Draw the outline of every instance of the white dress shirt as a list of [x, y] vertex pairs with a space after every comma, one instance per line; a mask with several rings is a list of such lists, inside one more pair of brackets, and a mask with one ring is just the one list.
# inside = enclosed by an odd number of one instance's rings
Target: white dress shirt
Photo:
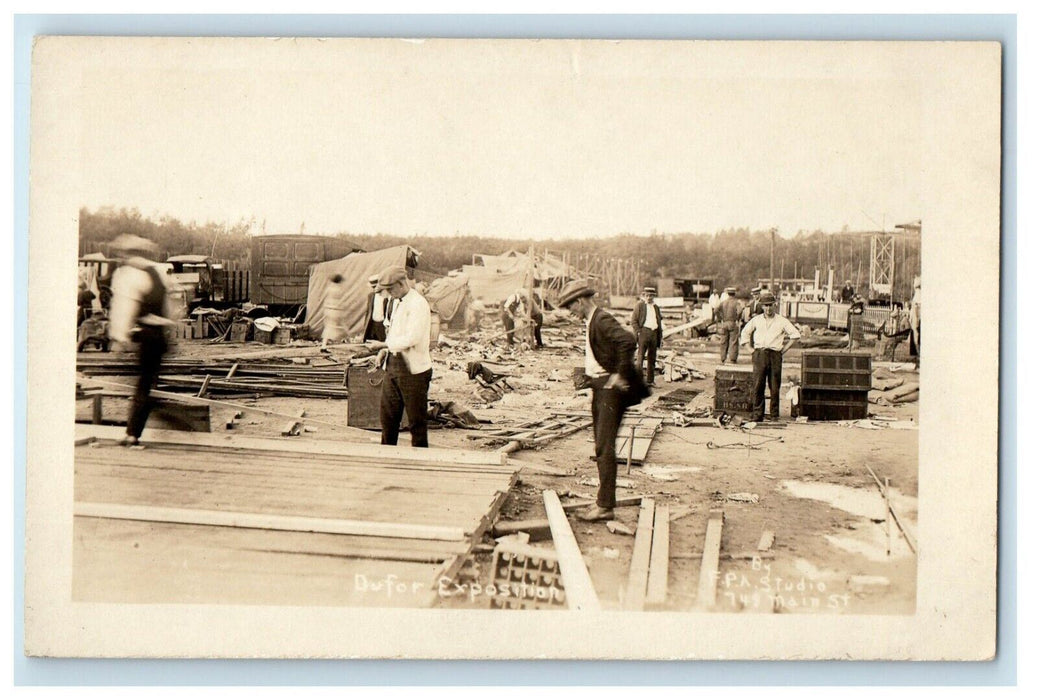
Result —
[[645, 317], [642, 324], [644, 328], [656, 330], [658, 327], [656, 308], [657, 308], [655, 304], [651, 302], [646, 302], [645, 311]]
[[590, 344], [590, 332], [591, 316], [589, 315], [586, 324], [585, 347], [585, 374], [589, 377], [593, 378], [605, 376], [609, 374], [596, 360]]
[[400, 354], [406, 362], [411, 374], [418, 374], [431, 369], [430, 345], [431, 341], [431, 313], [427, 300], [414, 289], [410, 289], [398, 302], [392, 316], [386, 339], [386, 345], [391, 353]]
[[381, 323], [384, 321], [385, 301], [385, 294], [379, 291], [374, 294], [372, 302], [372, 322]]
[[786, 318], [778, 314], [769, 319], [762, 313], [752, 317], [743, 329], [740, 336], [740, 344], [746, 344], [752, 342], [752, 348], [757, 349], [768, 349], [781, 351], [787, 338], [792, 339], [798, 339], [802, 336], [795, 326]]

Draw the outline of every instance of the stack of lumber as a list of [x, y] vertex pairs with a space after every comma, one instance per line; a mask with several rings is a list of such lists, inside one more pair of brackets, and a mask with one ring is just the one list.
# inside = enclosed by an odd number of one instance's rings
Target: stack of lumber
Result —
[[[210, 361], [174, 358], [164, 361], [158, 383], [159, 387], [170, 390], [196, 393], [204, 387], [206, 392], [229, 394], [254, 393], [305, 398], [347, 398], [348, 394], [345, 384], [346, 366], [338, 363], [303, 365], [293, 363]], [[110, 357], [81, 357], [77, 361], [77, 372], [86, 376], [119, 376], [134, 375], [138, 372], [136, 363], [132, 358]]]
[[76, 430], [73, 600], [88, 602], [322, 605], [425, 606], [437, 601], [440, 577], [452, 579], [496, 515], [517, 478], [495, 453], [338, 443], [305, 444], [282, 439], [255, 439], [145, 430], [142, 451], [117, 446], [122, 429], [82, 424]]

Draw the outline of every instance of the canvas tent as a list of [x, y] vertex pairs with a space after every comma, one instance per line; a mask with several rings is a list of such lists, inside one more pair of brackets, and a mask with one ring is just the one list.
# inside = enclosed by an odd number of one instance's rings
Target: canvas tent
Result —
[[[501, 303], [516, 290], [526, 287], [530, 265], [529, 255], [513, 250], [501, 255], [476, 255], [473, 260], [482, 264], [466, 265], [461, 269], [468, 278], [471, 295], [491, 304]], [[555, 256], [545, 253], [539, 253], [534, 256], [534, 279], [539, 287], [545, 288], [552, 282], [557, 282], [559, 286], [572, 276], [568, 265]]]
[[313, 265], [310, 270], [307, 303], [306, 321], [312, 337], [319, 337], [324, 327], [325, 309], [332, 276], [339, 273], [343, 278], [340, 304], [344, 310], [343, 323], [348, 337], [361, 335], [364, 330], [367, 297], [371, 289], [367, 279], [392, 266], [416, 267], [418, 254], [411, 246], [403, 245], [365, 253], [353, 253], [342, 258]]
[[[426, 298], [430, 305], [431, 311], [438, 314], [443, 322], [447, 323], [453, 328], [464, 325], [464, 319], [469, 297], [468, 277], [464, 274], [458, 274], [445, 277], [439, 277], [432, 281], [425, 293]], [[456, 318], [457, 322], [452, 323]]]

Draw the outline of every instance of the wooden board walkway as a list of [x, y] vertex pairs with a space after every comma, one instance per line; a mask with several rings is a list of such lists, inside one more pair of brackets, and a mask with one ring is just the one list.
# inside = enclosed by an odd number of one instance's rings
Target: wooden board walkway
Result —
[[[406, 606], [426, 606], [435, 602], [440, 575], [452, 577], [499, 510], [516, 479], [515, 469], [475, 463], [474, 453], [451, 451], [455, 462], [432, 450], [424, 461], [419, 454], [396, 459], [398, 451], [427, 452], [410, 448], [372, 450], [375, 446], [345, 443], [316, 444], [297, 441], [240, 439], [214, 441], [208, 434], [145, 431], [143, 451], [123, 448], [110, 439], [117, 427], [77, 425], [74, 491], [75, 497], [73, 599], [84, 602]], [[176, 444], [175, 436], [195, 444]]]
[[[630, 453], [632, 463], [639, 464], [644, 461], [655, 435], [662, 428], [663, 418], [627, 414], [622, 421], [617, 434], [615, 445], [617, 461], [625, 464]], [[633, 451], [631, 447], [632, 429], [633, 431]]]

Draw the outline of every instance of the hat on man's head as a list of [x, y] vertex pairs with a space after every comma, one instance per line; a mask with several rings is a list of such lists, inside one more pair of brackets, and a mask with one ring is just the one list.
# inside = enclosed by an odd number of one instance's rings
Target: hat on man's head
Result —
[[646, 286], [643, 290], [643, 293], [648, 294], [650, 294], [654, 296], [657, 295], [657, 291], [655, 287], [650, 286]]
[[114, 250], [129, 254], [137, 254], [143, 257], [154, 257], [158, 251], [156, 244], [151, 240], [138, 236], [130, 234], [121, 234], [111, 242], [110, 247]]
[[751, 293], [756, 294], [760, 294], [762, 290], [761, 286], [756, 286], [751, 289]]
[[589, 284], [587, 280], [572, 280], [565, 285], [560, 293], [559, 302], [559, 307], [566, 307], [582, 297], [594, 296], [596, 292]]
[[731, 294], [735, 294], [737, 292], [737, 288], [733, 286], [729, 286], [724, 289], [724, 292], [731, 295]]
[[769, 291], [763, 291], [760, 296], [759, 303], [762, 305], [774, 304], [776, 301], [775, 296]]
[[378, 284], [379, 278], [379, 276], [380, 275], [376, 274], [371, 276], [368, 279], [368, 283], [373, 286]]
[[406, 269], [401, 266], [394, 266], [383, 271], [378, 278], [377, 282], [380, 289], [387, 289], [399, 282], [405, 281], [407, 277]]

